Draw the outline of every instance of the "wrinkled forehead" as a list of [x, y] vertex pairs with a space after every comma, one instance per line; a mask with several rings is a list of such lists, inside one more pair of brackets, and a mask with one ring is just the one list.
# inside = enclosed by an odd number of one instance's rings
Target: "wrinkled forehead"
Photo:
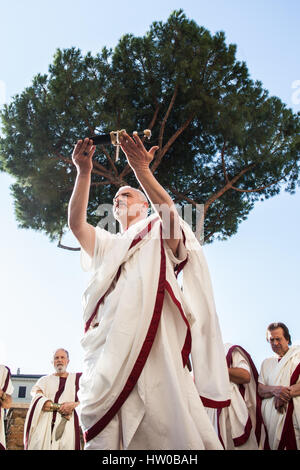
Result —
[[124, 194], [130, 194], [136, 196], [141, 200], [147, 202], [147, 199], [143, 192], [130, 186], [122, 186], [117, 192], [114, 197], [115, 200], [116, 198], [116, 197], [121, 195]]
[[54, 359], [59, 357], [64, 356], [67, 358], [68, 358], [68, 356], [67, 352], [63, 349], [59, 349], [55, 351], [53, 356], [54, 358]]
[[284, 336], [284, 332], [282, 328], [280, 327], [275, 329], [274, 329], [270, 331], [269, 332], [269, 336], [270, 340], [276, 338], [283, 338]]

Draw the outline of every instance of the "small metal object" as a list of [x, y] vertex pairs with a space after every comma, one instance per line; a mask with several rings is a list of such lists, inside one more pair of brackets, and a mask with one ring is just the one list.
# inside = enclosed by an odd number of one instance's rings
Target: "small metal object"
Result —
[[[120, 141], [119, 139], [122, 134], [126, 132], [126, 131], [127, 130], [123, 129], [122, 130], [112, 131], [108, 134], [100, 134], [92, 136], [89, 137], [89, 139], [93, 140], [93, 144], [96, 145], [102, 144], [103, 145], [107, 144], [111, 144], [115, 146], [116, 148], [116, 161], [118, 160], [119, 156]], [[137, 133], [135, 130], [134, 134], [139, 136], [140, 137], [144, 137], [150, 140], [152, 134], [150, 129], [146, 129], [141, 133]]]
[[55, 439], [56, 441], [60, 439], [64, 432], [66, 424], [68, 420], [66, 417], [62, 416], [61, 420], [56, 429], [55, 435]]

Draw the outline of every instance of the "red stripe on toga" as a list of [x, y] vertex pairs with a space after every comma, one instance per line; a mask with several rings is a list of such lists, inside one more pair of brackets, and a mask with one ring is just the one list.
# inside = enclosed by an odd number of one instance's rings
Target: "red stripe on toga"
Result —
[[161, 257], [159, 278], [154, 309], [149, 327], [143, 344], [137, 359], [122, 391], [114, 403], [104, 416], [98, 420], [95, 424], [84, 433], [85, 442], [87, 442], [96, 437], [106, 426], [117, 413], [130, 394], [136, 384], [139, 377], [143, 369], [152, 347], [157, 331], [161, 315], [164, 299], [166, 275], [166, 261], [162, 237], [162, 227], [160, 227], [160, 253]]

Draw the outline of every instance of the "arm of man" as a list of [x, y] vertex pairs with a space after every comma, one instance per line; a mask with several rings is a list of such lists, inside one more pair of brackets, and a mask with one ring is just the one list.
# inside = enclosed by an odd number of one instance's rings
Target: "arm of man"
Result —
[[12, 399], [11, 395], [8, 394], [1, 389], [0, 390], [0, 407], [7, 409], [11, 407], [12, 403]]
[[79, 402], [66, 402], [62, 403], [59, 412], [63, 415], [71, 415], [73, 411], [79, 404]]
[[95, 228], [87, 222], [87, 211], [91, 179], [91, 173], [93, 165], [92, 158], [95, 151], [92, 140], [87, 138], [83, 141], [79, 140], [74, 149], [72, 156], [72, 160], [77, 170], [77, 175], [72, 195], [69, 203], [68, 212], [68, 224], [70, 229], [79, 242], [83, 249], [92, 257], [94, 252], [95, 240]]
[[129, 164], [133, 170], [138, 181], [142, 187], [148, 198], [161, 218], [164, 238], [174, 254], [176, 256], [181, 237], [181, 233], [178, 213], [172, 199], [166, 191], [155, 178], [149, 167], [154, 156], [159, 147], [153, 146], [148, 153], [139, 137], [135, 132], [132, 139], [126, 132], [120, 137], [121, 147], [125, 154]]
[[248, 370], [238, 367], [229, 367], [228, 369], [230, 381], [235, 383], [236, 384], [244, 384], [249, 383], [251, 378]]
[[262, 399], [267, 398], [275, 397], [276, 399], [280, 399], [282, 402], [287, 403], [291, 398], [290, 387], [265, 385], [260, 383], [258, 383], [258, 393]]
[[[54, 403], [50, 400], [47, 400], [44, 404], [42, 410], [48, 412], [51, 410], [51, 405]], [[40, 389], [39, 389], [35, 391], [36, 395], [40, 394], [44, 394], [44, 392]]]
[[288, 388], [290, 388], [290, 394], [291, 398], [292, 398], [300, 396], [300, 383], [296, 383], [298, 384], [292, 385]]

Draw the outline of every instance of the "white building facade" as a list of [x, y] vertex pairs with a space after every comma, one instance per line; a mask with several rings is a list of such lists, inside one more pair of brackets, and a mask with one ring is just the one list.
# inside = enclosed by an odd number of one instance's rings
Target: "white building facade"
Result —
[[18, 368], [17, 374], [11, 374], [11, 379], [14, 389], [12, 397], [13, 404], [30, 403], [32, 398], [31, 393], [32, 388], [38, 380], [42, 375], [21, 374]]

